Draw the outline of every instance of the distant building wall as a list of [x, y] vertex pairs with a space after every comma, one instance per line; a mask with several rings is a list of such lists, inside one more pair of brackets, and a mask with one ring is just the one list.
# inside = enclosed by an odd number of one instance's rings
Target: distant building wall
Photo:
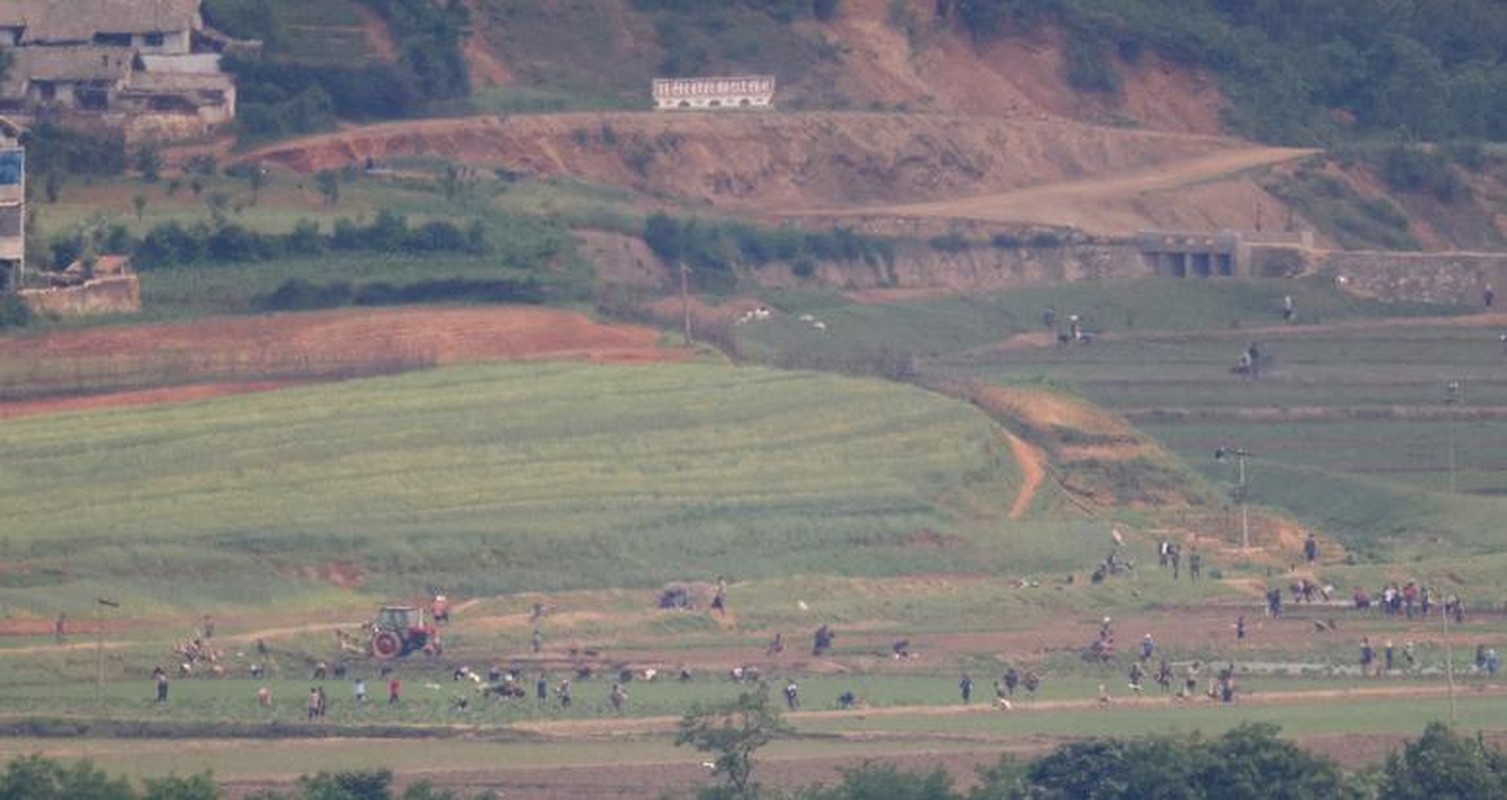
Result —
[[771, 76], [743, 76], [739, 77], [711, 77], [656, 79], [652, 85], [652, 94], [656, 110], [728, 108], [767, 108], [771, 106], [775, 89], [775, 78]]
[[33, 312], [63, 316], [72, 316], [105, 313], [130, 313], [139, 312], [141, 308], [139, 279], [134, 273], [95, 278], [77, 286], [21, 290], [19, 294]]
[[1331, 274], [1338, 285], [1353, 293], [1395, 301], [1478, 303], [1488, 282], [1500, 292], [1507, 284], [1507, 253], [1413, 253], [1332, 251], [1318, 258], [1318, 267], [1326, 274]]
[[1224, 230], [1215, 232], [1143, 231], [1135, 238], [1148, 267], [1157, 275], [1182, 278], [1242, 277], [1247, 278], [1288, 277], [1301, 273], [1308, 263], [1308, 253], [1314, 244], [1310, 231], [1242, 231]]

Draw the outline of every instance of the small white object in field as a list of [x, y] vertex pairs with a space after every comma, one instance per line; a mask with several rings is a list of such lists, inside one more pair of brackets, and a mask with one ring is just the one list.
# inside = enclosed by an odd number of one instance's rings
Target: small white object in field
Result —
[[809, 610], [808, 604], [803, 600], [798, 600], [798, 607], [802, 610]]

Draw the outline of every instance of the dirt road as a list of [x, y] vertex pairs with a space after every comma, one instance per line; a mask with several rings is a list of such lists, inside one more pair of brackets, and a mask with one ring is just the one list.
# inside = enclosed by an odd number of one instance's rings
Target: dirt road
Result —
[[1093, 235], [1125, 235], [1146, 227], [1146, 217], [1137, 210], [1137, 200], [1147, 194], [1167, 191], [1235, 175], [1244, 171], [1314, 155], [1315, 150], [1271, 147], [1250, 147], [1201, 155], [1172, 163], [1134, 169], [1116, 174], [1052, 183], [1000, 193], [927, 203], [875, 207], [828, 213], [844, 215], [953, 218], [995, 222], [1031, 223], [1079, 228]]

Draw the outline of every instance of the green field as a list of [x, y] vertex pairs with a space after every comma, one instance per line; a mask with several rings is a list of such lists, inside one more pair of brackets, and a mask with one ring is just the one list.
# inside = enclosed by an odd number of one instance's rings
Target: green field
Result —
[[[230, 601], [263, 602], [299, 563], [350, 559], [370, 569], [385, 588], [443, 585], [471, 593], [635, 585], [730, 571], [759, 576], [783, 572], [887, 574], [917, 570], [984, 570], [996, 563], [985, 530], [946, 549], [921, 554], [906, 545], [921, 530], [953, 531], [948, 506], [982, 494], [1009, 497], [1016, 481], [1014, 464], [986, 417], [949, 399], [884, 382], [705, 365], [620, 368], [569, 365], [460, 368], [152, 409], [19, 419], [0, 423], [6, 457], [0, 472], [0, 512], [11, 520], [0, 548], [42, 570], [69, 565], [50, 590], [82, 591], [90, 579], [129, 578], [148, 593], [160, 569], [185, 576], [171, 584], [176, 594], [215, 593]], [[32, 588], [0, 595], [20, 602]]]

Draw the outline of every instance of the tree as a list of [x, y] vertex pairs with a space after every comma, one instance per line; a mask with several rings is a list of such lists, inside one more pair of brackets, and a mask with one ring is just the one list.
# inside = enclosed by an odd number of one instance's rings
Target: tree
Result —
[[1194, 767], [1195, 773], [1194, 784], [1201, 787], [1206, 797], [1218, 796], [1227, 800], [1260, 800], [1271, 797], [1280, 797], [1292, 800], [1325, 800], [1355, 795], [1345, 777], [1333, 762], [1303, 751], [1296, 744], [1278, 738], [1278, 727], [1271, 724], [1251, 723], [1240, 725], [1207, 744]]
[[1465, 800], [1469, 798], [1502, 797], [1507, 791], [1507, 761], [1499, 749], [1486, 747], [1480, 740], [1456, 735], [1442, 723], [1432, 722], [1426, 728], [1420, 739], [1406, 746], [1400, 755], [1395, 753], [1389, 756], [1385, 765], [1381, 795], [1389, 800]]
[[259, 200], [259, 194], [266, 182], [266, 170], [258, 163], [252, 163], [246, 173], [247, 181], [252, 193], [252, 204], [255, 205]]
[[371, 771], [345, 771], [332, 773], [322, 772], [312, 776], [302, 776], [298, 782], [301, 800], [391, 800], [393, 774], [390, 770], [382, 769]]
[[141, 800], [219, 800], [221, 793], [218, 785], [207, 772], [187, 777], [172, 775], [162, 778], [148, 778], [144, 780]]
[[340, 197], [340, 183], [339, 174], [333, 170], [323, 170], [316, 174], [315, 179], [316, 186], [327, 205], [334, 206], [338, 204]]
[[[860, 767], [842, 770], [843, 780], [837, 787], [806, 790], [799, 800], [963, 800], [951, 788], [952, 781], [945, 769], [940, 766], [926, 772], [906, 772], [889, 763], [866, 762]], [[992, 794], [989, 800], [1003, 800]]]
[[13, 759], [0, 779], [0, 800], [134, 800], [134, 793], [125, 778], [113, 778], [84, 759], [66, 767], [57, 761], [36, 755]]
[[148, 183], [158, 182], [163, 164], [163, 160], [159, 148], [153, 143], [147, 143], [138, 150], [136, 160], [136, 166], [142, 177]]
[[751, 798], [756, 796], [757, 787], [751, 780], [754, 753], [789, 730], [772, 698], [768, 685], [760, 685], [756, 691], [741, 693], [735, 701], [708, 706], [696, 705], [681, 719], [675, 746], [691, 746], [700, 752], [714, 754], [713, 774], [724, 778], [726, 783], [724, 795], [735, 798]]

